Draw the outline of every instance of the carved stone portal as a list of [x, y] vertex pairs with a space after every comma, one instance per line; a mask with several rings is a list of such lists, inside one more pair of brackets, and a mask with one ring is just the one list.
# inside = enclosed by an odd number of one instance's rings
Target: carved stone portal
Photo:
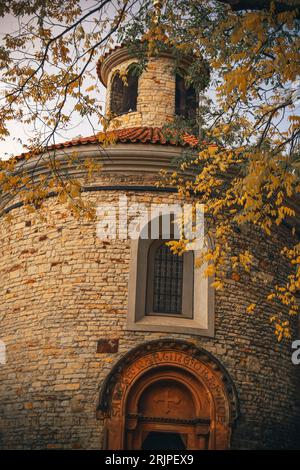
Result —
[[223, 366], [208, 352], [189, 343], [181, 341], [161, 340], [145, 343], [131, 351], [118, 362], [107, 378], [102, 388], [98, 410], [98, 416], [104, 417], [106, 433], [105, 447], [112, 450], [127, 449], [186, 449], [190, 450], [211, 449], [229, 449], [232, 424], [238, 414], [237, 396], [233, 383]]

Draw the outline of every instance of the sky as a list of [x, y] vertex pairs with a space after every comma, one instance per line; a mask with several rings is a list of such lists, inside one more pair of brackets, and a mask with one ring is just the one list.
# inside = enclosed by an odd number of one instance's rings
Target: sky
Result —
[[[8, 127], [10, 134], [4, 141], [0, 141], [0, 158], [8, 158], [12, 155], [17, 155], [23, 152], [24, 150], [23, 144], [26, 144], [33, 133], [33, 127], [14, 121], [12, 121]], [[70, 126], [61, 134], [57, 134], [56, 138], [56, 142], [60, 142], [72, 139], [81, 136], [93, 135], [94, 131], [87, 118], [81, 118], [77, 113], [71, 122]], [[17, 20], [11, 15], [7, 15], [3, 18], [0, 18], [0, 43], [2, 37], [7, 33], [16, 30], [18, 26]], [[101, 107], [104, 113], [105, 105], [106, 90], [98, 79], [96, 82], [97, 88], [95, 92], [92, 92], [97, 100], [97, 104]], [[95, 4], [95, 0], [82, 0], [82, 5], [85, 8], [89, 8]], [[87, 78], [85, 85], [86, 88], [96, 83]], [[214, 94], [212, 87], [205, 92], [213, 99]], [[93, 65], [96, 70], [96, 64], [100, 55], [100, 51], [98, 56], [97, 54], [94, 59]], [[94, 121], [93, 124], [95, 130], [101, 130], [100, 125]], [[297, 109], [299, 113], [300, 97], [300, 92], [298, 92], [298, 97]], [[288, 122], [286, 117], [281, 125], [286, 127]], [[112, 1], [109, 8], [113, 5]], [[298, 83], [298, 85], [298, 91], [300, 88]]]
[[[6, 137], [4, 141], [0, 140], [0, 159], [6, 159], [13, 155], [18, 155], [24, 151], [24, 144], [28, 143], [29, 138], [33, 136], [33, 127], [16, 121], [11, 121], [8, 126], [10, 136]], [[86, 118], [81, 118], [78, 113], [71, 122], [70, 127], [61, 134], [56, 134], [56, 142], [61, 142], [81, 136], [86, 136], [94, 134], [94, 130]], [[0, 19], [0, 45], [4, 35], [15, 31], [18, 27], [18, 23], [16, 19], [13, 15], [7, 15]], [[97, 90], [92, 92], [97, 99], [97, 102], [104, 112], [105, 106], [106, 90], [99, 80], [97, 80]], [[82, 5], [85, 9], [95, 5], [95, 0], [82, 0]], [[96, 84], [87, 77], [85, 84], [85, 89]], [[92, 123], [95, 128], [100, 131], [101, 129], [98, 123], [95, 121]], [[95, 56], [93, 64], [96, 69], [97, 60], [101, 54]]]
[[[10, 134], [4, 141], [0, 141], [0, 158], [6, 159], [13, 155], [21, 154], [24, 150], [24, 144], [28, 143], [29, 138], [32, 136], [32, 126], [12, 121], [8, 127]], [[69, 128], [64, 131], [63, 134], [57, 134], [56, 143], [63, 142], [81, 136], [88, 136], [94, 134], [93, 129], [86, 118], [79, 119], [78, 114], [75, 122], [73, 121]], [[99, 105], [104, 109], [105, 107], [106, 89], [102, 84], [98, 82], [99, 88], [97, 95]], [[86, 82], [87, 87], [95, 83], [93, 83], [88, 80]], [[102, 130], [100, 126], [98, 131]], [[96, 129], [98, 126], [95, 122]], [[95, 62], [95, 68], [96, 66], [96, 60]]]

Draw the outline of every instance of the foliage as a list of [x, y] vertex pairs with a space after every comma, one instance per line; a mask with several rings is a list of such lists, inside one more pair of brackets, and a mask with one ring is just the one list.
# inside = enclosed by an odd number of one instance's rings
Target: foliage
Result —
[[[122, 23], [126, 24], [127, 17], [132, 17], [132, 8], [141, 6], [138, 0], [105, 0], [86, 3], [78, 0], [67, 0], [63, 2], [55, 0], [35, 0], [25, 1], [13, 0], [0, 2], [0, 16], [4, 22], [7, 14], [11, 16], [16, 30], [3, 34], [0, 50], [1, 85], [0, 92], [0, 139], [5, 139], [9, 134], [9, 126], [11, 122], [18, 122], [22, 126], [30, 126], [32, 130], [29, 141], [24, 148], [28, 151], [20, 158], [12, 158], [8, 161], [0, 161], [0, 192], [6, 196], [5, 200], [17, 197], [24, 202], [29, 210], [40, 207], [50, 190], [57, 192], [62, 201], [66, 202], [74, 214], [93, 216], [93, 209], [86, 206], [81, 198], [81, 182], [72, 176], [71, 169], [77, 166], [78, 170], [87, 169], [89, 174], [98, 170], [98, 165], [90, 161], [83, 161], [79, 154], [61, 150], [57, 151], [55, 145], [62, 137], [64, 131], [76, 126], [76, 122], [85, 119], [90, 123], [93, 133], [97, 135], [105, 119], [97, 92], [95, 59], [114, 43], [114, 34]], [[43, 176], [37, 177], [34, 170], [38, 164], [48, 170]], [[103, 138], [99, 137], [99, 150], [103, 152]], [[33, 166], [33, 159], [37, 160]]]
[[[129, 43], [138, 37], [145, 48], [144, 41], [149, 41], [151, 54], [170, 47], [180, 55], [193, 54], [196, 59], [187, 73], [188, 81], [197, 85], [199, 78], [199, 70], [204, 58], [209, 64], [216, 96], [214, 101], [202, 99], [200, 103], [198, 145], [180, 161], [178, 173], [164, 174], [164, 184], [175, 184], [184, 198], [199, 197], [205, 205], [206, 213], [207, 231], [215, 240], [214, 248], [207, 250], [203, 260], [209, 262], [209, 274], [216, 274], [215, 287], [221, 288], [226, 278], [238, 280], [242, 271], [249, 274], [255, 253], [250, 253], [248, 249], [232, 256], [233, 246], [232, 241], [238, 228], [255, 230], [262, 237], [268, 237], [273, 240], [275, 235], [280, 234], [282, 225], [291, 233], [292, 246], [285, 247], [286, 239], [276, 240], [278, 248], [277, 259], [284, 264], [289, 259], [293, 273], [280, 285], [270, 283], [270, 293], [267, 300], [274, 303], [274, 313], [271, 317], [278, 340], [290, 336], [290, 323], [286, 315], [294, 317], [298, 312], [297, 294], [300, 288], [299, 245], [297, 234], [299, 230], [299, 214], [295, 214], [299, 201], [299, 125], [300, 119], [296, 112], [300, 57], [299, 24], [299, 2], [285, 1], [285, 8], [275, 2], [268, 2], [268, 8], [254, 11], [233, 11], [217, 2], [179, 1], [175, 5], [167, 1], [161, 14], [159, 24], [151, 23], [151, 17], [143, 12], [138, 19], [127, 28], [127, 39]], [[166, 130], [172, 133], [175, 127], [185, 132], [189, 130], [175, 120]], [[181, 253], [184, 249], [182, 241], [171, 243], [172, 251]], [[183, 178], [182, 173], [191, 168], [196, 169], [194, 178]], [[246, 310], [250, 313], [255, 312], [256, 304], [252, 302]]]
[[[297, 112], [299, 104], [299, 64], [300, 60], [299, 17], [300, 1], [294, 0], [260, 2], [260, 9], [256, 9], [255, 2], [246, 2], [251, 9], [243, 10], [243, 0], [234, 3], [235, 11], [229, 7], [231, 1], [215, 0], [164, 0], [161, 12], [154, 12], [152, 1], [123, 0], [90, 2], [88, 6], [80, 0], [67, 0], [63, 3], [56, 0], [32, 0], [24, 2], [13, 0], [9, 2], [0, 1], [0, 16], [10, 14], [17, 18], [19, 26], [16, 32], [5, 35], [0, 51], [2, 91], [0, 113], [0, 137], [5, 139], [9, 132], [9, 124], [12, 120], [35, 125], [35, 130], [24, 160], [12, 159], [0, 164], [0, 193], [23, 199], [28, 207], [39, 207], [49, 191], [56, 191], [78, 215], [87, 209], [80, 198], [81, 184], [68, 171], [74, 164], [84, 166], [92, 175], [95, 163], [82, 161], [77, 154], [66, 153], [67, 164], [63, 166], [52, 147], [61, 131], [69, 126], [74, 115], [89, 120], [96, 119], [96, 128], [106, 121], [97, 99], [97, 84], [89, 85], [95, 74], [95, 54], [100, 55], [117, 40], [126, 43], [132, 53], [139, 57], [138, 71], [145, 67], [149, 56], [165, 50], [171, 51], [175, 59], [174, 74], [183, 55], [193, 55], [193, 65], [186, 70], [185, 79], [201, 92], [196, 138], [193, 142], [193, 147], [179, 164], [178, 172], [164, 176], [167, 183], [176, 185], [184, 198], [199, 197], [206, 207], [208, 230], [215, 239], [215, 245], [202, 256], [209, 262], [209, 274], [216, 273], [215, 288], [221, 288], [228, 276], [237, 282], [242, 275], [250, 275], [255, 266], [255, 254], [247, 247], [235, 252], [231, 241], [235, 240], [237, 231], [254, 230], [266, 239], [276, 240], [278, 262], [289, 265], [291, 274], [278, 285], [270, 283], [268, 302], [274, 303], [274, 314], [271, 318], [278, 340], [290, 335], [289, 318], [300, 312], [296, 297], [300, 287], [300, 246], [297, 236], [299, 229], [299, 155], [300, 118]], [[196, 127], [176, 119], [166, 130], [184, 139], [187, 133], [194, 132]], [[48, 168], [48, 176], [36, 178], [29, 169], [33, 158]], [[192, 178], [183, 177], [182, 173], [192, 167], [196, 175]], [[282, 234], [282, 227], [290, 232], [291, 241], [288, 245]], [[184, 244], [182, 239], [179, 244], [173, 243], [172, 250], [182, 252]], [[203, 92], [210, 76], [211, 92], [205, 96]], [[249, 314], [255, 313], [256, 307], [253, 301], [247, 308]], [[99, 148], [107, 141], [102, 133], [99, 138]]]

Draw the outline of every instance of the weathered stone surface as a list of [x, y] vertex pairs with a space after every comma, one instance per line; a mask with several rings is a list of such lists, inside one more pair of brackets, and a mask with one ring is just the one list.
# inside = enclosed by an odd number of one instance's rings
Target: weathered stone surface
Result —
[[[216, 292], [215, 309], [215, 337], [203, 337], [195, 335], [127, 330], [128, 284], [130, 260], [130, 240], [100, 240], [97, 236], [95, 223], [74, 219], [55, 197], [47, 199], [48, 221], [42, 221], [21, 207], [12, 209], [13, 223], [2, 222], [0, 226], [0, 339], [6, 344], [7, 364], [0, 364], [0, 447], [6, 449], [101, 449], [104, 444], [103, 421], [95, 419], [100, 387], [115, 363], [129, 350], [148, 341], [163, 338], [182, 339], [203, 348], [216, 357], [228, 371], [236, 387], [241, 408], [241, 414], [234, 426], [231, 441], [232, 448], [245, 449], [268, 448], [300, 448], [299, 435], [299, 370], [291, 362], [291, 340], [278, 345], [268, 318], [270, 314], [278, 313], [282, 307], [264, 302], [272, 283], [283, 283], [289, 268], [277, 258], [276, 248], [281, 240], [288, 241], [288, 232], [281, 227], [275, 237], [266, 239], [257, 231], [248, 232], [245, 228], [236, 238], [235, 244], [251, 250], [256, 255], [254, 275], [232, 274], [225, 283], [225, 289]], [[137, 112], [119, 117], [118, 127], [143, 126], [160, 126], [174, 117], [175, 78], [170, 71], [168, 57], [150, 60], [149, 66], [140, 79]], [[129, 203], [141, 203], [148, 207], [153, 203], [183, 203], [177, 194], [155, 191], [111, 190], [85, 192], [83, 197], [100, 206], [111, 203], [118, 204], [120, 195], [127, 195]], [[128, 172], [104, 173], [95, 179], [95, 185], [110, 186], [154, 186], [157, 180], [156, 170], [141, 172], [128, 164]], [[118, 337], [118, 351], [104, 347], [97, 354], [96, 345], [102, 337], [109, 344]], [[246, 308], [251, 302], [258, 303], [257, 312], [253, 315], [246, 314]], [[291, 327], [296, 337], [296, 318]], [[149, 144], [148, 154], [153, 145]]]
[[[142, 126], [154, 126], [159, 127], [173, 120], [175, 112], [175, 85], [174, 60], [166, 57], [152, 57], [149, 61], [146, 69], [139, 78], [139, 90], [137, 104], [137, 110], [117, 117], [111, 121], [109, 129]], [[110, 114], [110, 83], [118, 68], [117, 66], [111, 69], [109, 76], [109, 82], [106, 103], [106, 113]], [[123, 63], [122, 67], [129, 66], [133, 59]]]
[[[23, 226], [16, 229], [14, 223], [9, 226], [3, 223], [0, 228], [0, 245], [1, 301], [0, 306], [1, 338], [7, 345], [7, 363], [0, 366], [1, 428], [1, 448], [73, 448], [79, 445], [83, 448], [101, 448], [103, 444], [102, 423], [95, 416], [100, 386], [112, 367], [123, 354], [144, 341], [165, 337], [185, 339], [209, 351], [224, 364], [236, 385], [241, 405], [241, 415], [233, 431], [232, 448], [287, 448], [299, 445], [297, 430], [299, 373], [291, 361], [291, 346], [289, 341], [277, 346], [272, 329], [268, 322], [271, 306], [261, 301], [257, 314], [250, 316], [244, 312], [250, 302], [263, 299], [270, 287], [257, 279], [240, 278], [228, 280], [224, 291], [216, 291], [216, 331], [214, 339], [188, 335], [126, 331], [127, 289], [130, 255], [130, 242], [125, 240], [102, 241], [96, 237], [96, 224], [78, 221], [67, 215], [54, 197], [47, 201], [49, 212], [49, 224], [40, 221], [29, 227], [22, 223], [30, 217], [23, 208], [15, 209], [12, 214], [15, 222]], [[287, 269], [274, 257], [270, 264], [271, 241], [253, 233], [240, 235], [240, 241], [255, 250], [258, 260], [269, 262], [270, 270], [280, 280]], [[130, 202], [140, 202], [148, 206], [154, 198], [156, 202], [169, 203], [176, 201], [177, 195], [156, 192], [127, 193]], [[97, 354], [95, 346], [100, 337], [110, 339], [119, 338], [119, 352]], [[121, 192], [109, 190], [84, 195], [99, 204], [117, 201]], [[108, 175], [98, 182], [103, 184], [116, 183], [116, 177]], [[57, 238], [48, 237], [47, 241], [40, 241], [40, 233], [57, 233]], [[136, 184], [138, 179], [130, 177], [122, 177], [123, 183]], [[287, 235], [280, 231], [273, 241], [275, 247], [279, 239]], [[64, 265], [71, 267], [67, 276], [63, 270]], [[33, 270], [35, 283], [30, 283]], [[57, 228], [62, 226], [62, 232], [57, 232]], [[13, 273], [9, 268], [15, 266]]]

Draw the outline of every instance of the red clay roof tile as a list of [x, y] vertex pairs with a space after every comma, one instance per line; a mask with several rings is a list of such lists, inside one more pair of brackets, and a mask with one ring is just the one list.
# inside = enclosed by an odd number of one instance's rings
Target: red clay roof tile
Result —
[[[185, 146], [195, 147], [198, 143], [198, 139], [194, 136], [187, 134], [183, 134], [180, 140], [176, 139], [174, 133], [174, 138], [172, 138], [172, 134], [168, 130], [168, 136], [166, 136], [161, 128], [155, 127], [132, 127], [134, 128], [119, 129], [112, 131], [105, 132], [86, 137], [80, 137], [64, 142], [55, 144], [48, 147], [46, 151], [51, 150], [90, 144], [101, 144], [101, 141], [107, 140], [113, 143], [146, 143], [166, 145]], [[23, 153], [15, 158], [22, 159], [29, 153]]]

